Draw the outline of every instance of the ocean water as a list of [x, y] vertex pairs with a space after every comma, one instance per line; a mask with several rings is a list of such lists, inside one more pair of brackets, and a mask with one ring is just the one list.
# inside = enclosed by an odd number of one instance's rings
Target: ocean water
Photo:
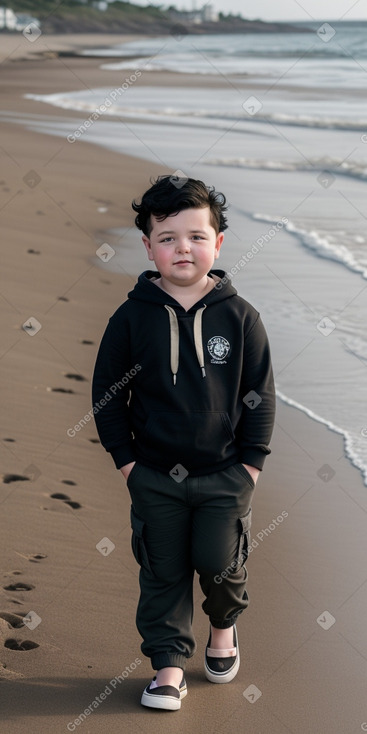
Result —
[[[108, 55], [121, 60], [102, 64], [102, 68], [113, 70], [131, 68], [131, 59], [140, 66], [144, 65], [147, 70], [163, 70], [176, 72], [208, 75], [227, 74], [245, 75], [277, 80], [284, 74], [284, 84], [303, 83], [306, 87], [312, 76], [312, 84], [323, 87], [338, 82], [348, 76], [348, 85], [364, 88], [363, 69], [352, 61], [367, 62], [367, 23], [311, 23], [303, 24], [314, 31], [309, 33], [277, 33], [225, 35], [217, 34], [144, 39], [112, 48], [84, 51], [86, 55]], [[320, 68], [322, 62], [322, 74], [318, 73]]]
[[[149, 39], [109, 49], [112, 63], [100, 62], [106, 73], [106, 87], [64, 94], [28, 97], [70, 110], [70, 119], [47, 117], [47, 108], [40, 104], [40, 114], [21, 121], [7, 113], [1, 116], [48, 134], [61, 136], [75, 146], [87, 141], [147, 160], [147, 187], [150, 179], [149, 161], [206, 181], [225, 193], [229, 203], [229, 227], [218, 265], [232, 273], [235, 288], [261, 312], [271, 343], [278, 397], [344, 437], [345, 454], [361, 472], [367, 486], [367, 318], [367, 102], [367, 24], [316, 25], [312, 33], [164, 38]], [[117, 251], [106, 267], [134, 275], [149, 266], [140, 243], [140, 233], [132, 229], [110, 232], [110, 243]], [[171, 70], [171, 85], [151, 85], [148, 70]], [[118, 94], [109, 84], [109, 71], [118, 65], [125, 88]], [[197, 75], [194, 88], [176, 82], [183, 71]], [[133, 79], [135, 70], [142, 72], [138, 82]], [[85, 114], [85, 118], [73, 115], [76, 110]], [[218, 86], [210, 83], [216, 73]], [[110, 102], [102, 114], [99, 107]], [[132, 199], [142, 192], [132, 191]]]

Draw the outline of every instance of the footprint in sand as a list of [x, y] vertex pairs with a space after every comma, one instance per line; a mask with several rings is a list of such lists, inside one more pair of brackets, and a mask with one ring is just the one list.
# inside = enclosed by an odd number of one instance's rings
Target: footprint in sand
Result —
[[77, 373], [64, 373], [65, 378], [70, 379], [77, 381], [87, 381], [87, 379], [83, 376]]
[[24, 640], [24, 641], [14, 638], [7, 638], [4, 643], [4, 647], [12, 650], [21, 651], [26, 651], [40, 647], [39, 644], [29, 640]]
[[9, 437], [2, 439], [6, 442], [16, 442], [15, 439], [11, 438], [7, 438]]
[[43, 554], [33, 554], [35, 555], [31, 555], [28, 557], [28, 561], [36, 563], [38, 563], [45, 558], [47, 558], [47, 555]]
[[[47, 558], [46, 554], [39, 553], [35, 554], [24, 554], [20, 553], [17, 551], [15, 551], [19, 556], [31, 562], [38, 563], [45, 558]], [[12, 574], [14, 575], [18, 574], [21, 575], [23, 571], [13, 571]]]
[[63, 501], [64, 503], [68, 505], [73, 509], [79, 509], [83, 506], [81, 504], [75, 501], [71, 500], [69, 496], [65, 494], [61, 493], [55, 493], [49, 496], [51, 497], [51, 498]]
[[10, 612], [0, 612], [0, 618], [4, 620], [13, 628], [20, 628], [25, 626], [23, 621], [23, 617], [24, 615], [12, 613]]
[[29, 591], [34, 589], [35, 587], [34, 585], [22, 582], [16, 582], [14, 583], [13, 583], [3, 587], [5, 591]]
[[104, 205], [106, 205], [104, 206], [113, 204], [112, 200], [108, 199], [108, 200], [103, 199], [94, 197], [90, 197], [90, 199], [94, 201], [98, 204]]
[[[25, 626], [21, 617], [21, 615], [4, 612], [0, 612], [0, 644], [11, 650], [25, 651], [37, 648], [40, 645], [30, 640], [23, 640], [19, 638], [9, 637], [11, 627], [16, 628]], [[9, 669], [6, 663], [0, 662], [0, 680], [23, 677], [21, 673], [10, 670]]]
[[53, 388], [49, 387], [47, 387], [47, 391], [57, 392], [60, 393], [75, 394], [75, 391], [71, 389], [67, 389], [62, 387]]
[[27, 250], [27, 253], [32, 254], [40, 255], [40, 251], [39, 250], [35, 250], [32, 248], [31, 248]]
[[61, 296], [62, 297], [58, 297], [59, 302], [60, 301], [69, 302], [69, 299], [65, 297]]
[[93, 345], [95, 341], [84, 339], [80, 341], [81, 344], [88, 345]]
[[89, 438], [91, 439], [87, 439], [91, 442], [95, 444], [99, 444], [100, 442], [100, 440], [95, 438]]
[[3, 475], [2, 476], [2, 482], [6, 484], [19, 481], [29, 481], [29, 477], [22, 475], [8, 473]]

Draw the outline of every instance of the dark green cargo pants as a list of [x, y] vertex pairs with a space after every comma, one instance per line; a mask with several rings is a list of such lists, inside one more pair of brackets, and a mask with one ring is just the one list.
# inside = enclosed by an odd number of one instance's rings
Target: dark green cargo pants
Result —
[[254, 490], [254, 481], [243, 465], [237, 463], [226, 469], [200, 477], [186, 476], [182, 467], [167, 475], [136, 462], [129, 476], [127, 483], [131, 498], [132, 549], [140, 568], [140, 595], [136, 618], [137, 628], [143, 639], [141, 647], [142, 653], [150, 658], [154, 671], [170, 665], [185, 669], [186, 661], [195, 653], [196, 645], [192, 629], [193, 607], [193, 577], [196, 570], [205, 598], [202, 607], [214, 627], [223, 628], [231, 627], [248, 603], [246, 588], [247, 572], [244, 564], [247, 558], [251, 520], [251, 502]]

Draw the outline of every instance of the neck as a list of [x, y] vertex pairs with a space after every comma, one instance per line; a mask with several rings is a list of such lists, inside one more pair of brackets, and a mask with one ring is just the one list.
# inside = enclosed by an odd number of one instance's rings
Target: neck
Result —
[[187, 310], [188, 310], [203, 297], [212, 290], [216, 283], [219, 279], [215, 276], [212, 278], [205, 275], [201, 280], [193, 284], [185, 286], [178, 286], [170, 281], [160, 278], [154, 281], [156, 285], [166, 292], [171, 296]]
[[186, 284], [179, 285], [166, 280], [167, 279], [161, 277], [157, 282], [163, 290], [164, 290], [177, 300], [186, 298], [190, 299], [195, 296], [198, 301], [210, 288], [213, 280], [206, 275], [195, 283], [184, 285]]

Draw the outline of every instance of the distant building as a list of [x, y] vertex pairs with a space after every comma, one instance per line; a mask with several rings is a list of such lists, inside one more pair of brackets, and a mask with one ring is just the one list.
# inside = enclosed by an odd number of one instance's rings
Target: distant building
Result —
[[107, 10], [109, 3], [116, 1], [114, 0], [92, 0], [91, 3], [90, 2], [90, 0], [76, 0], [78, 3], [86, 5], [86, 4], [91, 4], [92, 7], [101, 11], [103, 11]]
[[177, 9], [169, 8], [168, 12], [172, 20], [184, 22], [185, 21], [189, 23], [200, 24], [204, 22], [218, 22], [219, 18], [219, 15], [212, 4], [208, 3], [198, 10], [186, 11], [178, 11]]
[[0, 7], [0, 29], [16, 30], [16, 16], [12, 9], [7, 8], [3, 7]]
[[219, 18], [219, 14], [215, 9], [213, 5], [208, 3], [208, 4], [204, 5], [200, 12], [202, 13], [202, 18], [204, 22], [218, 22]]
[[101, 11], [106, 11], [108, 7], [108, 3], [107, 0], [94, 0], [92, 3], [92, 7], [93, 7]]
[[40, 26], [40, 22], [37, 18], [21, 13], [16, 14], [13, 10], [8, 8], [0, 7], [0, 29], [3, 29], [15, 31], [23, 31], [30, 23], [34, 23]]

